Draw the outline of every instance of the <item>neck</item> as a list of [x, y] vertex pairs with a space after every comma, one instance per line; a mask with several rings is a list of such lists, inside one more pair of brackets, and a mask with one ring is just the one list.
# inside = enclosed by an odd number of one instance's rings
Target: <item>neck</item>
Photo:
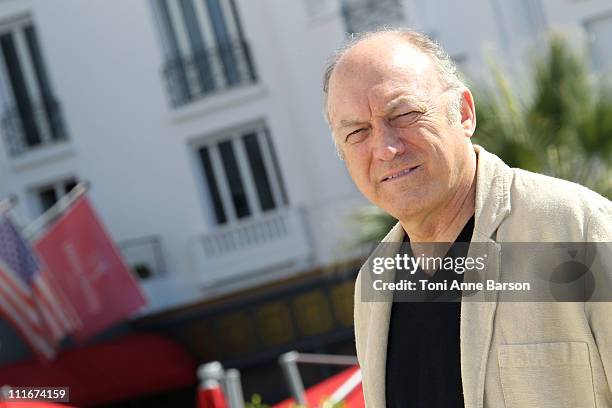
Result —
[[469, 219], [474, 215], [475, 209], [476, 175], [476, 160], [471, 160], [464, 180], [449, 199], [439, 207], [424, 214], [420, 214], [400, 221], [404, 229], [412, 242], [454, 242]]

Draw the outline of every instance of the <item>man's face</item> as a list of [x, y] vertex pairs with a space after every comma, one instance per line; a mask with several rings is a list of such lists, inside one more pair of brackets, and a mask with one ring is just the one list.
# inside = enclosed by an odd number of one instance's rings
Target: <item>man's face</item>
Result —
[[456, 192], [465, 177], [465, 167], [471, 148], [467, 140], [466, 125], [458, 118], [450, 123], [448, 105], [456, 93], [447, 89], [440, 81], [438, 72], [431, 59], [406, 43], [394, 38], [367, 40], [351, 49], [338, 63], [330, 81], [328, 96], [328, 110], [335, 141], [343, 156], [348, 170], [357, 187], [369, 200], [399, 219], [415, 214], [433, 211], [447, 203]]

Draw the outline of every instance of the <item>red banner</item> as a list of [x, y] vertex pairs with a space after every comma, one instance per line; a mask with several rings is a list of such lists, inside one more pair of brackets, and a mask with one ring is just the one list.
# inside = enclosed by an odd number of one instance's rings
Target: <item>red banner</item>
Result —
[[74, 333], [75, 340], [81, 341], [105, 329], [127, 317], [146, 304], [146, 300], [138, 285], [104, 227], [98, 218], [88, 199], [83, 196], [76, 201], [45, 233], [35, 245], [35, 250], [47, 266], [82, 322], [82, 327]]

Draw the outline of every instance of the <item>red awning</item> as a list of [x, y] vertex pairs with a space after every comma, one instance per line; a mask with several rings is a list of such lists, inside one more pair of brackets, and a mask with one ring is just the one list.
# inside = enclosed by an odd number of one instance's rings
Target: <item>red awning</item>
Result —
[[78, 406], [86, 406], [130, 399], [146, 395], [188, 387], [196, 384], [196, 372], [197, 366], [193, 358], [177, 343], [163, 336], [152, 334], [136, 334], [108, 342], [63, 351], [54, 361], [45, 364], [37, 361], [28, 361], [0, 367], [0, 385], [21, 386], [44, 386], [69, 387], [70, 404]]
[[[349, 379], [358, 369], [358, 367], [353, 367], [335, 375], [316, 385], [311, 387], [306, 390], [306, 398], [309, 407], [318, 407]], [[365, 403], [363, 397], [363, 393], [361, 384], [348, 394], [343, 403], [345, 408], [365, 408]], [[294, 400], [290, 398], [274, 406], [274, 408], [289, 408], [295, 406]]]

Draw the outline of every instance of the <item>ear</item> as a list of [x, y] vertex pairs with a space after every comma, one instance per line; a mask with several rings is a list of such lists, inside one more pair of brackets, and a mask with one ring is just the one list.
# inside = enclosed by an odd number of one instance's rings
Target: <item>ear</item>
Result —
[[476, 116], [475, 105], [474, 101], [473, 96], [469, 89], [464, 88], [461, 93], [460, 109], [461, 121], [461, 126], [464, 130], [466, 137], [472, 137], [476, 128]]

